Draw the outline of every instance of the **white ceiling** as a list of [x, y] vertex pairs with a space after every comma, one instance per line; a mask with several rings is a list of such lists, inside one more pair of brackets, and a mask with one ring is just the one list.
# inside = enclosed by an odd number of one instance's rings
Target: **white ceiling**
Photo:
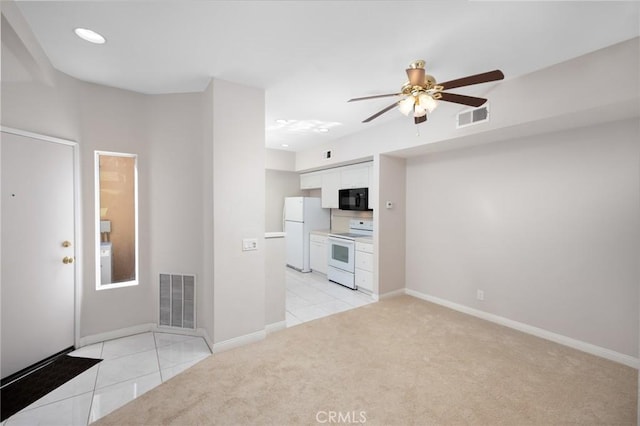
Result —
[[[412, 120], [392, 110], [369, 124], [361, 124], [362, 120], [393, 102], [393, 98], [347, 103], [351, 97], [397, 92], [406, 80], [404, 69], [415, 59], [425, 59], [428, 73], [443, 81], [500, 68], [509, 79], [639, 35], [640, 15], [638, 2], [589, 1], [545, 2], [497, 1], [217, 1], [30, 1], [16, 2], [55, 68], [79, 79], [149, 94], [203, 91], [211, 77], [263, 88], [266, 94], [266, 146], [281, 149], [284, 142], [295, 151], [393, 120], [406, 120], [408, 125], [414, 125]], [[337, 124], [327, 133], [277, 128], [276, 119], [309, 120]], [[91, 28], [106, 36], [107, 43], [98, 47], [76, 37], [72, 30], [77, 27]], [[482, 95], [482, 86], [455, 89], [457, 93]]]

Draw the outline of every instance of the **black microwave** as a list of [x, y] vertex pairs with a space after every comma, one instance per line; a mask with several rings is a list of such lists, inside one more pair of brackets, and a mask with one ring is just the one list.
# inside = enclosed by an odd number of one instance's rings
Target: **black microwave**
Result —
[[372, 210], [368, 208], [368, 188], [358, 188], [354, 189], [339, 189], [339, 209], [344, 210], [359, 210], [361, 211]]

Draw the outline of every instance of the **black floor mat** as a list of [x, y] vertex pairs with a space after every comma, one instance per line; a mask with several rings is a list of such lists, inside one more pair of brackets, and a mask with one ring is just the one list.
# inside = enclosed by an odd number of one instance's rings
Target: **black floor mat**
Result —
[[2, 421], [44, 396], [50, 392], [101, 361], [101, 359], [86, 358], [64, 355], [57, 358], [52, 362], [20, 379], [7, 385], [0, 390], [1, 401], [0, 408]]

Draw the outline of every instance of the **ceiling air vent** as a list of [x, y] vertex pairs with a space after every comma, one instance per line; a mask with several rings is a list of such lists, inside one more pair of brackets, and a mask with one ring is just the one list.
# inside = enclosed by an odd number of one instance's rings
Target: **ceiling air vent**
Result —
[[456, 127], [461, 128], [489, 121], [489, 111], [488, 104], [486, 104], [479, 108], [471, 109], [460, 112], [457, 116], [457, 123]]

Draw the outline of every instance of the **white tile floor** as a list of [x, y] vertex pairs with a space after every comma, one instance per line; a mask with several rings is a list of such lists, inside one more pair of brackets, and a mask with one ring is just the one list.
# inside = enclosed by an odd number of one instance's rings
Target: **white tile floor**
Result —
[[301, 273], [290, 268], [286, 268], [286, 320], [287, 328], [298, 324], [375, 302], [373, 297], [360, 291], [355, 291], [327, 280], [326, 276], [316, 273]]
[[[149, 332], [87, 346], [73, 352], [69, 355], [104, 359], [102, 361], [3, 422], [1, 426], [28, 425], [86, 425], [104, 416], [164, 382], [210, 355], [210, 351], [203, 338], [166, 333]], [[286, 268], [286, 319], [287, 327], [375, 302], [373, 297], [359, 291], [354, 291], [327, 280], [326, 276], [315, 273], [302, 273]]]
[[86, 425], [104, 416], [193, 365], [211, 354], [203, 338], [165, 333], [149, 332], [86, 346], [69, 354], [91, 358], [103, 358], [102, 362], [89, 369], [3, 422], [2, 426], [27, 425]]

